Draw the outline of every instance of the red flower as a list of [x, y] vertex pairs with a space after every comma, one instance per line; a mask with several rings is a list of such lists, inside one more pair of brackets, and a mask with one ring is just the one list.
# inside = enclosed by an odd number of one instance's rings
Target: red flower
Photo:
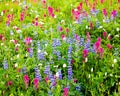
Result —
[[107, 48], [110, 49], [112, 49], [112, 45], [111, 44], [107, 44]]
[[106, 38], [107, 36], [107, 32], [105, 30], [103, 33], [103, 37]]
[[83, 58], [86, 58], [88, 54], [88, 50], [86, 49], [84, 49], [83, 52]]
[[103, 57], [104, 49], [103, 48], [99, 48], [100, 59], [101, 58]]
[[33, 80], [34, 85], [34, 89], [37, 90], [38, 88], [39, 83], [39, 79], [38, 78], [34, 78], [34, 82]]
[[63, 96], [68, 96], [68, 94], [69, 88], [65, 87], [67, 88], [64, 88], [64, 91]]
[[27, 45], [31, 44], [32, 40], [32, 38], [30, 37], [26, 37], [28, 38], [25, 38], [26, 45]]
[[24, 79], [25, 87], [28, 88], [29, 83], [30, 79], [29, 79], [28, 75], [24, 75]]
[[14, 83], [12, 81], [8, 81], [7, 84], [7, 86], [10, 86]]
[[104, 10], [102, 11], [104, 16], [107, 16], [107, 12], [106, 9], [102, 9]]
[[2, 40], [3, 36], [4, 35], [0, 34], [0, 40]]

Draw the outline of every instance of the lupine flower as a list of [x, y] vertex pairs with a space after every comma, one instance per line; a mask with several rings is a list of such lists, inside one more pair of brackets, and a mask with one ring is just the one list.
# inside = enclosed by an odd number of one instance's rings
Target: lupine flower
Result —
[[40, 75], [38, 67], [36, 67], [34, 68], [35, 72], [35, 77], [39, 79], [39, 81], [43, 80], [41, 78], [41, 73]]
[[57, 51], [56, 54], [58, 58], [59, 61], [61, 59], [61, 55], [60, 51]]
[[50, 89], [52, 89], [56, 84], [56, 82], [53, 75], [52, 76], [52, 72], [49, 73], [49, 78], [51, 83], [50, 84]]
[[84, 49], [83, 52], [83, 58], [86, 58], [88, 54], [88, 50], [86, 49]]
[[28, 75], [24, 75], [24, 79], [25, 87], [28, 88], [30, 79], [29, 79]]
[[64, 90], [63, 96], [68, 96], [69, 87], [68, 89], [67, 87], [65, 88], [64, 88], [63, 92]]
[[72, 72], [72, 66], [68, 66], [68, 79], [71, 80], [72, 78], [73, 73]]
[[107, 48], [110, 49], [112, 49], [112, 45], [111, 44], [107, 44]]
[[72, 46], [70, 45], [68, 49], [68, 64], [71, 64], [72, 57], [71, 59], [72, 55], [71, 57], [72, 51]]
[[34, 82], [33, 80], [34, 85], [34, 89], [37, 90], [39, 85], [39, 79], [38, 78], [34, 78]]
[[6, 71], [8, 68], [8, 63], [6, 59], [5, 58], [3, 65], [3, 67]]
[[105, 30], [103, 33], [103, 37], [106, 38], [107, 36], [107, 32]]
[[33, 56], [33, 48], [30, 48], [30, 52], [29, 52], [31, 59]]
[[58, 69], [59, 78], [61, 81], [62, 77], [62, 74], [61, 69]]
[[80, 46], [84, 46], [84, 38], [81, 38], [80, 41]]
[[44, 74], [48, 75], [50, 71], [50, 65], [46, 65], [48, 66], [45, 66]]

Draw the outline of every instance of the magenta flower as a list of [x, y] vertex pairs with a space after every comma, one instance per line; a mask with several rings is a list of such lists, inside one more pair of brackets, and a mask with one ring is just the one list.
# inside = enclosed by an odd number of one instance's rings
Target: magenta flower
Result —
[[83, 52], [83, 58], [86, 58], [88, 54], [88, 50], [86, 49], [84, 49]]
[[25, 41], [26, 45], [27, 45], [31, 44], [32, 40], [32, 38], [31, 37], [27, 37], [26, 39], [25, 37]]
[[8, 81], [7, 84], [7, 86], [10, 86], [14, 83], [12, 81]]
[[48, 9], [49, 16], [50, 15], [54, 14], [53, 13], [53, 8], [49, 6]]
[[107, 12], [105, 8], [104, 8], [102, 12], [104, 16], [107, 16]]
[[107, 44], [107, 48], [111, 50], [113, 48], [111, 44]]
[[100, 59], [101, 58], [103, 57], [104, 49], [103, 48], [99, 48]]
[[96, 51], [97, 52], [101, 44], [101, 42], [97, 41], [96, 43], [95, 41], [94, 47]]
[[118, 3], [120, 3], [120, 0], [118, 0]]
[[69, 29], [67, 27], [66, 30], [67, 34], [69, 31]]
[[105, 0], [100, 0], [101, 3], [105, 2], [103, 1]]
[[47, 76], [45, 79], [46, 83], [48, 83], [49, 79]]
[[24, 75], [24, 79], [25, 87], [28, 88], [30, 79], [29, 79], [28, 75]]
[[62, 34], [61, 38], [62, 36], [62, 40], [66, 40], [64, 39], [66, 38], [64, 34]]
[[103, 37], [106, 38], [107, 36], [107, 32], [105, 30], [103, 33]]
[[33, 80], [34, 85], [34, 89], [37, 90], [39, 85], [39, 79], [38, 78], [34, 78], [34, 82]]
[[64, 90], [63, 96], [68, 96], [69, 87], [68, 89], [67, 87], [65, 88], [64, 88], [63, 92]]

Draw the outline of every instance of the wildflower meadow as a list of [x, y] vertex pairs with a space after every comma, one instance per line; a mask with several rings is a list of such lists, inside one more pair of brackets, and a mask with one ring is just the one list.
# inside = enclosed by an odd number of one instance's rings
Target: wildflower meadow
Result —
[[0, 0], [0, 96], [120, 96], [120, 0]]

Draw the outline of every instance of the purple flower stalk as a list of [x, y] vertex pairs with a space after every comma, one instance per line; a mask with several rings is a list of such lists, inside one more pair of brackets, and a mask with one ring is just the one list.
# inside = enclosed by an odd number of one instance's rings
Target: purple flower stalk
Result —
[[71, 80], [72, 78], [73, 73], [72, 72], [72, 66], [68, 66], [68, 79]]
[[8, 68], [8, 63], [6, 59], [5, 58], [3, 65], [3, 67], [6, 71]]
[[39, 71], [38, 67], [36, 67], [34, 68], [35, 72], [35, 77], [39, 79], [39, 81], [42, 81], [40, 72]]

